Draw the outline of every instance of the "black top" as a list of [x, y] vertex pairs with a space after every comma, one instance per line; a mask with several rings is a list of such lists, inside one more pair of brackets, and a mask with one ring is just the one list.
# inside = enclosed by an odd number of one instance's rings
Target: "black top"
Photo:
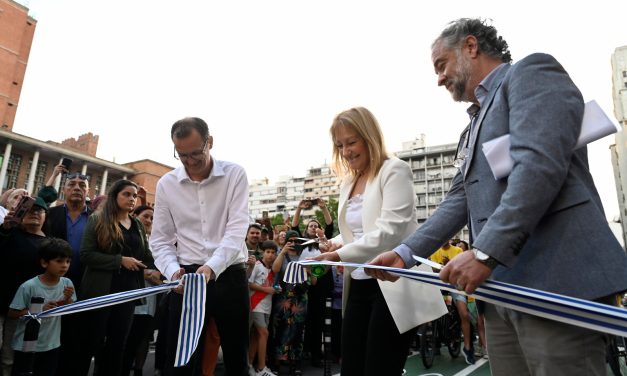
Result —
[[3, 271], [0, 275], [0, 314], [5, 314], [20, 285], [26, 281], [42, 273], [43, 269], [40, 265], [37, 254], [41, 243], [46, 237], [27, 232], [20, 228], [15, 228], [6, 230], [0, 226], [0, 257], [2, 260]]

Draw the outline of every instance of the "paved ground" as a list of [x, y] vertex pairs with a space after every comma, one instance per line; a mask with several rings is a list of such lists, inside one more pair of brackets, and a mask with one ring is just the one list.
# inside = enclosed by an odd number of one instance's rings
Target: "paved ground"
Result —
[[[489, 361], [484, 359], [478, 360], [475, 365], [470, 366], [466, 364], [462, 357], [455, 358], [451, 358], [446, 349], [442, 348], [441, 355], [435, 357], [433, 367], [426, 370], [418, 353], [409, 357], [406, 364], [406, 376], [490, 376]], [[312, 367], [304, 361], [303, 376], [326, 376], [323, 369]], [[143, 371], [144, 376], [154, 376], [154, 352], [149, 353], [147, 361]], [[225, 371], [221, 364], [215, 371], [215, 376], [225, 376]], [[339, 366], [335, 363], [332, 367], [332, 376], [339, 376]], [[623, 375], [627, 375], [627, 366], [624, 360], [621, 360], [621, 367]], [[607, 373], [608, 376], [613, 376], [608, 366]]]

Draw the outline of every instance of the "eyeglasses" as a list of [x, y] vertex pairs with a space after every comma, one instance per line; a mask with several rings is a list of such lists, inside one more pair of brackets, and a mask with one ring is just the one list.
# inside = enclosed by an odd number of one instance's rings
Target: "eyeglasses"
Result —
[[89, 176], [76, 172], [77, 173], [72, 173], [66, 174], [66, 179], [69, 180], [75, 179], [77, 178], [81, 180], [89, 180]]
[[286, 240], [286, 243], [296, 243], [297, 241], [298, 240], [293, 238], [291, 239]]
[[196, 161], [200, 161], [204, 159], [205, 157], [205, 151], [208, 144], [208, 140], [206, 140], [202, 149], [203, 150], [197, 150], [190, 153], [185, 154], [177, 153], [176, 147], [174, 147], [174, 158], [182, 161], [186, 160], [190, 158]]

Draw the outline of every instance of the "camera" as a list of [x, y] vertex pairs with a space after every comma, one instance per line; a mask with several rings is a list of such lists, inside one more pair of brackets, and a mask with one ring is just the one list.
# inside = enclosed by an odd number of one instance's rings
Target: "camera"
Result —
[[317, 198], [314, 198], [307, 200], [309, 203], [310, 207], [312, 207], [318, 205], [318, 200]]
[[301, 244], [294, 244], [293, 248], [298, 254], [302, 253], [302, 251], [307, 247]]
[[35, 198], [28, 196], [23, 196], [18, 204], [15, 209], [14, 219], [17, 223], [21, 223], [24, 217], [30, 210], [35, 202]]

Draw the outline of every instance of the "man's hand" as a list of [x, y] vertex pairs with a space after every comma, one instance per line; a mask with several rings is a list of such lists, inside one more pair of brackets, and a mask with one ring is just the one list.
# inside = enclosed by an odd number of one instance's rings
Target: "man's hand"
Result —
[[[185, 273], [185, 269], [181, 268], [173, 274], [170, 281], [174, 281], [182, 279], [182, 278]], [[182, 281], [173, 291], [179, 294], [183, 294], [184, 290], [184, 284]]]
[[479, 286], [491, 275], [492, 269], [477, 260], [472, 252], [464, 252], [450, 260], [448, 264], [440, 271], [439, 276], [442, 281], [450, 283], [456, 286], [459, 291], [464, 291], [468, 294], [473, 294], [478, 286]]
[[[388, 251], [381, 254], [371, 261], [369, 264], [374, 265], [378, 265], [399, 268], [405, 268], [405, 264], [403, 260], [396, 252], [392, 251]], [[378, 269], [374, 269], [364, 268], [365, 272], [370, 276], [384, 281], [394, 281], [398, 280], [399, 276], [393, 275], [386, 271]]]
[[[334, 251], [328, 251], [312, 258], [307, 258], [311, 260], [322, 261], [330, 261], [337, 262], [341, 261], [341, 260], [338, 253]], [[336, 247], [335, 249], [339, 248], [340, 247]]]
[[215, 275], [213, 271], [209, 266], [205, 265], [204, 265], [197, 269], [196, 273], [198, 274], [202, 274], [205, 276], [206, 282], [208, 282], [214, 279], [214, 275]]

